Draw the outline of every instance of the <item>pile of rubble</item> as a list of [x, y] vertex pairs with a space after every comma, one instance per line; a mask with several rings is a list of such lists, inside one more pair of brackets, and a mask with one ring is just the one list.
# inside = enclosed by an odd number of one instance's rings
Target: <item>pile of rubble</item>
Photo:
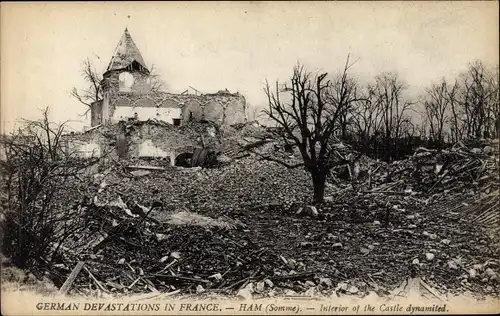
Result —
[[[300, 168], [290, 170], [276, 163], [261, 160], [259, 155], [251, 154], [214, 169], [190, 168], [152, 169], [138, 172], [116, 165], [94, 176], [93, 183], [86, 187], [86, 199], [71, 198], [76, 220], [84, 222], [85, 229], [63, 243], [63, 256], [53, 259], [48, 275], [58, 288], [88, 295], [140, 292], [167, 292], [175, 294], [211, 292], [244, 296], [305, 295], [352, 295], [363, 296], [374, 292], [380, 296], [397, 295], [398, 284], [410, 277], [420, 277], [422, 284], [434, 293], [473, 292], [479, 295], [500, 295], [500, 247], [495, 244], [495, 237], [484, 234], [482, 223], [498, 223], [498, 189], [498, 155], [484, 148], [475, 150], [463, 145], [439, 152], [421, 148], [407, 160], [389, 164], [352, 154], [347, 146], [338, 146], [339, 155], [348, 162], [350, 178], [346, 181], [335, 180], [326, 187], [327, 202], [317, 206], [317, 213], [304, 217], [289, 206], [294, 202], [304, 206], [312, 193], [310, 174]], [[284, 152], [270, 143], [259, 149], [268, 154], [277, 152], [292, 159], [298, 159], [296, 153]]]
[[[89, 194], [96, 197], [102, 203], [115, 200], [121, 196], [123, 200], [132, 199], [142, 204], [152, 200], [161, 200], [169, 209], [198, 211], [208, 209], [249, 207], [257, 205], [290, 203], [297, 200], [301, 201], [309, 198], [312, 191], [310, 175], [304, 170], [300, 168], [289, 170], [275, 163], [260, 160], [253, 157], [247, 157], [233, 161], [220, 168], [206, 169], [198, 168], [172, 168], [168, 169], [133, 171], [114, 167], [94, 176], [94, 183]], [[327, 193], [333, 194], [335, 187], [329, 187]]]
[[494, 151], [490, 145], [483, 148], [469, 148], [460, 143], [449, 149], [444, 149], [440, 151], [423, 148], [418, 148], [412, 157], [406, 160], [396, 161], [391, 164], [370, 161], [365, 164], [365, 168], [372, 176], [373, 183], [378, 184], [386, 183], [385, 187], [380, 185], [379, 190], [389, 190], [395, 187], [402, 187], [416, 191], [439, 192], [451, 189], [456, 190], [462, 190], [464, 186], [474, 185], [479, 186], [489, 183], [494, 183], [493, 180], [498, 181], [499, 160], [498, 151]]
[[336, 199], [318, 207], [320, 215], [314, 218], [300, 217], [283, 205], [271, 205], [239, 208], [199, 209], [198, 213], [168, 209], [159, 200], [143, 204], [138, 202], [118, 200], [105, 203], [97, 200], [81, 205], [78, 220], [85, 220], [87, 229], [66, 242], [64, 256], [58, 259], [50, 270], [50, 277], [60, 288], [80, 261], [84, 268], [73, 278], [73, 292], [89, 295], [161, 292], [178, 293], [201, 293], [207, 291], [222, 294], [263, 296], [286, 295], [351, 295], [364, 296], [374, 291], [378, 296], [389, 296], [403, 280], [417, 275], [431, 288], [443, 294], [467, 290], [484, 295], [500, 294], [499, 249], [491, 246], [491, 240], [465, 216], [450, 222], [447, 213], [426, 212], [426, 208], [432, 209], [426, 200], [413, 196], [399, 196], [370, 193]]

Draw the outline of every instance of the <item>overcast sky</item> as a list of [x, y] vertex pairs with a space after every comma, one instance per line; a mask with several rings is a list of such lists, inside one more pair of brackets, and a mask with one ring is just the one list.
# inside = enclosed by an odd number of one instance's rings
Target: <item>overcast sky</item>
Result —
[[98, 70], [104, 71], [126, 26], [148, 65], [154, 64], [170, 92], [179, 93], [191, 86], [204, 93], [209, 93], [224, 89], [244, 94], [248, 102], [255, 106], [265, 105], [265, 96], [262, 91], [264, 80], [287, 79], [296, 61], [302, 61], [311, 71], [322, 70], [334, 73], [340, 69], [349, 53], [352, 59], [359, 59], [352, 69], [361, 80], [369, 80], [382, 71], [396, 71], [417, 92], [443, 77], [452, 77], [465, 68], [469, 62], [478, 59], [492, 65], [498, 63], [499, 50], [498, 29], [498, 2], [353, 2], [233, 3], [229, 2], [199, 3], [1, 3], [1, 118], [3, 131], [9, 131], [18, 117], [35, 118], [40, 115], [39, 109], [49, 105], [53, 121], [73, 120], [72, 127], [79, 130], [90, 123], [90, 117], [79, 117], [86, 109], [68, 94], [73, 86], [85, 87], [81, 72], [82, 60], [88, 57], [94, 62]]

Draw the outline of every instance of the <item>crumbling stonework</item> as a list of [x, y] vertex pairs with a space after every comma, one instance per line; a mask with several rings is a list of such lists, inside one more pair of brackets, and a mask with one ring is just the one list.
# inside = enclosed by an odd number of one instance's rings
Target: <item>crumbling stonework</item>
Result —
[[98, 127], [83, 133], [73, 133], [62, 136], [62, 142], [64, 150], [71, 155], [78, 156], [83, 158], [100, 157], [106, 156], [112, 159], [119, 159], [116, 150], [116, 145], [117, 135], [121, 135], [116, 125], [112, 128], [105, 129], [101, 126]]
[[246, 122], [246, 99], [238, 93], [231, 93], [226, 90], [211, 94], [194, 95], [190, 94], [175, 94], [158, 91], [152, 87], [151, 76], [138, 49], [126, 29], [107, 70], [104, 74], [102, 82], [103, 99], [92, 104], [91, 111], [91, 125], [96, 126], [102, 124], [114, 124], [123, 120], [133, 119], [141, 121], [152, 119], [163, 121], [173, 125], [185, 124], [190, 121], [199, 121], [206, 120], [214, 122], [219, 125], [228, 125]]
[[100, 101], [93, 102], [91, 105], [91, 126], [96, 126], [102, 123], [103, 119], [102, 117], [103, 113], [102, 107], [103, 105], [103, 100], [98, 100]]
[[102, 125], [83, 133], [64, 135], [65, 149], [81, 157], [106, 157], [112, 159], [162, 158], [168, 159], [172, 165], [180, 154], [193, 154], [197, 148], [207, 148], [215, 151], [220, 149], [221, 145], [217, 126], [211, 123], [201, 123], [195, 122], [180, 126], [175, 126], [159, 121], [150, 120], [145, 122], [137, 121], [124, 121], [111, 125]]
[[91, 121], [92, 129], [84, 133], [67, 136], [67, 150], [72, 150], [82, 157], [105, 156], [114, 159], [168, 158], [173, 165], [180, 155], [189, 156], [203, 148], [203, 152], [220, 150], [221, 144], [218, 132], [220, 127], [246, 122], [246, 99], [238, 93], [231, 93], [226, 90], [211, 94], [174, 94], [160, 91], [156, 88], [151, 75], [138, 49], [127, 30], [125, 30], [101, 82], [103, 99], [93, 103], [91, 107]]
[[[119, 121], [133, 118], [143, 121], [150, 119], [160, 120], [171, 124], [176, 125], [175, 119], [179, 119], [183, 124], [191, 120], [196, 121], [206, 120], [215, 122], [220, 125], [230, 125], [240, 123], [246, 121], [245, 112], [245, 108], [246, 102], [244, 97], [239, 94], [224, 93], [220, 93], [203, 95], [198, 96], [186, 94], [157, 93], [151, 94], [140, 94], [118, 93], [113, 97], [109, 106], [110, 115], [109, 123], [113, 124]], [[92, 118], [94, 119], [93, 126], [98, 125], [102, 109], [102, 103], [96, 103]]]

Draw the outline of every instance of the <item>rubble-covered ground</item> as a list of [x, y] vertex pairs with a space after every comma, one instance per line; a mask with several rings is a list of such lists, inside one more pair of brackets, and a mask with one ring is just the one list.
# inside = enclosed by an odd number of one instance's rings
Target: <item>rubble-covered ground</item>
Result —
[[[312, 189], [309, 173], [299, 168], [291, 170], [272, 162], [262, 161], [253, 155], [236, 160], [214, 169], [174, 168], [166, 170], [128, 170], [122, 166], [113, 166], [93, 176], [91, 185], [76, 183], [61, 201], [75, 213], [75, 220], [84, 221], [86, 229], [64, 243], [65, 254], [44, 272], [34, 271], [26, 277], [32, 282], [43, 278], [60, 288], [78, 261], [84, 262], [84, 267], [75, 279], [70, 293], [87, 295], [136, 293], [140, 292], [211, 293], [257, 297], [280, 295], [349, 295], [364, 296], [370, 292], [389, 297], [400, 294], [400, 285], [410, 278], [418, 277], [428, 292], [435, 296], [471, 293], [479, 297], [500, 295], [500, 245], [498, 203], [498, 155], [490, 146], [475, 148], [460, 145], [440, 152], [422, 149], [406, 160], [388, 164], [363, 157], [360, 162], [361, 175], [354, 181], [345, 181], [332, 177], [327, 185], [326, 203], [315, 206], [318, 212], [296, 212], [311, 208], [306, 204]], [[3, 280], [22, 278], [3, 273]]]

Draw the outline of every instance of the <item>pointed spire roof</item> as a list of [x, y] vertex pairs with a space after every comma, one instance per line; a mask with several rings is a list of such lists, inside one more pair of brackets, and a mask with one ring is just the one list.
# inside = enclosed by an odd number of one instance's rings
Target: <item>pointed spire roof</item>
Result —
[[112, 58], [108, 66], [107, 71], [123, 69], [127, 67], [135, 61], [147, 70], [146, 64], [139, 50], [133, 40], [127, 28], [126, 28], [116, 48]]

